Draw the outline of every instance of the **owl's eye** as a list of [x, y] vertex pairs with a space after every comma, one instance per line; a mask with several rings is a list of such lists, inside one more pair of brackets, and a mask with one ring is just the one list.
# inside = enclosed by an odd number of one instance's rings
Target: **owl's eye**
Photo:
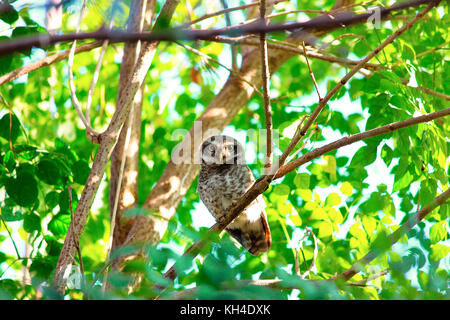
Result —
[[215, 150], [215, 146], [213, 145], [209, 145], [208, 149], [210, 152], [214, 152]]
[[233, 151], [234, 147], [233, 149], [233, 145], [227, 145], [227, 147], [226, 147], [228, 151]]

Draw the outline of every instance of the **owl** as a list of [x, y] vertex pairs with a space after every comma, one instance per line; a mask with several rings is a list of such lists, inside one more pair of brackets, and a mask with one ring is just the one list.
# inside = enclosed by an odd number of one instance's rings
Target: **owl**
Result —
[[[255, 179], [250, 169], [244, 162], [244, 151], [242, 145], [232, 137], [221, 135], [216, 135], [208, 138], [202, 143], [200, 151], [201, 167], [198, 180], [198, 186], [197, 190], [202, 201], [217, 221], [221, 221], [228, 214], [228, 210], [237, 200], [241, 198], [252, 185]], [[225, 231], [240, 243], [246, 250], [255, 255], [268, 251], [271, 245], [271, 235], [265, 210], [265, 202], [260, 194], [233, 222], [228, 225]]]

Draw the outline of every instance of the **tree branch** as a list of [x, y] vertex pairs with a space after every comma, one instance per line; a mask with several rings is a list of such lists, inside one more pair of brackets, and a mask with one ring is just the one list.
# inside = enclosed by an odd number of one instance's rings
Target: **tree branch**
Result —
[[[74, 54], [76, 46], [76, 40], [74, 40], [71, 47], [68, 60], [68, 81], [70, 94], [72, 101], [72, 103], [77, 112], [79, 117], [82, 121], [86, 129], [86, 134], [89, 140], [93, 142], [98, 143], [98, 138], [99, 134], [92, 128], [90, 123], [88, 119], [84, 116], [82, 111], [81, 104], [78, 99], [76, 94], [76, 90], [74, 82], [73, 71]], [[80, 12], [76, 29], [76, 34], [80, 30], [82, 19], [86, 5], [87, 0], [83, 0]], [[91, 85], [96, 82], [96, 74], [94, 73]], [[88, 106], [86, 112], [87, 116], [90, 112], [88, 110]], [[107, 40], [104, 41], [107, 42]]]
[[399, 29], [395, 33], [390, 36], [374, 50], [363, 59], [355, 66], [353, 67], [351, 71], [338, 82], [327, 94], [324, 98], [320, 100], [318, 105], [305, 124], [302, 128], [298, 133], [298, 136], [295, 136], [293, 140], [297, 139], [299, 140], [305, 135], [307, 131], [314, 122], [320, 113], [329, 101], [349, 80], [352, 77], [372, 59], [376, 55], [382, 50], [389, 44], [391, 43], [404, 32], [410, 28], [427, 13], [439, 3], [437, 2], [433, 2], [428, 5], [428, 7], [415, 16], [415, 17], [407, 22]]
[[[37, 61], [29, 64], [25, 66], [12, 71], [0, 77], [0, 86], [6, 83], [14, 80], [23, 75], [30, 73], [43, 67], [49, 66], [52, 64], [68, 58], [70, 54], [70, 48]], [[102, 45], [102, 41], [94, 41], [94, 42], [83, 44], [75, 48], [75, 54], [86, 52], [99, 47]]]
[[[387, 238], [390, 244], [389, 248], [394, 244], [405, 234], [419, 222], [423, 220], [429, 213], [439, 206], [443, 204], [447, 201], [450, 196], [450, 188], [449, 188], [437, 197], [426, 206], [416, 213], [412, 215], [409, 219], [394, 232], [390, 234]], [[346, 281], [353, 277], [357, 273], [363, 270], [363, 267], [373, 261], [377, 256], [386, 251], [379, 248], [375, 248], [367, 254], [362, 258], [353, 264], [351, 268], [340, 274], [335, 278]]]
[[[62, 294], [64, 290], [67, 279], [66, 275], [72, 263], [71, 257], [74, 251], [74, 242], [73, 237], [78, 240], [85, 226], [91, 206], [105, 171], [107, 163], [113, 148], [116, 143], [121, 129], [130, 111], [135, 94], [141, 85], [147, 73], [157, 46], [159, 42], [151, 42], [146, 44], [141, 52], [137, 63], [130, 80], [129, 86], [127, 86], [123, 95], [118, 99], [117, 108], [105, 132], [100, 135], [100, 145], [85, 186], [82, 193], [77, 207], [75, 213], [74, 220], [71, 221], [65, 241], [57, 263], [53, 280], [53, 285], [58, 292]], [[170, 20], [177, 5], [180, 0], [167, 0], [159, 15], [154, 28], [159, 28]]]
[[[141, 122], [142, 106], [144, 90], [144, 82], [143, 82], [135, 97], [131, 111], [122, 129], [117, 143], [111, 156], [111, 169], [109, 200], [110, 204], [114, 203], [118, 197], [117, 217], [116, 215], [113, 243], [113, 249], [118, 246], [122, 245], [128, 231], [127, 227], [133, 219], [123, 219], [123, 210], [130, 208], [137, 204], [138, 198], [138, 177], [139, 149], [141, 133]], [[133, 31], [139, 31], [150, 28], [149, 24], [151, 20], [156, 5], [155, 0], [132, 0], [130, 10], [130, 15], [128, 23], [128, 30]], [[118, 99], [123, 95], [130, 81], [131, 76], [135, 67], [139, 53], [142, 48], [142, 44], [135, 42], [127, 42], [124, 46], [119, 82]], [[128, 147], [125, 147], [126, 143], [129, 124], [131, 124], [131, 135], [129, 139]], [[124, 173], [121, 179], [119, 169], [122, 165], [125, 156]], [[111, 205], [110, 209], [111, 223], [114, 214]], [[120, 182], [122, 188], [116, 188]]]
[[[222, 10], [204, 15], [196, 19], [182, 25], [178, 27], [180, 28], [184, 28], [195, 24], [201, 21], [217, 16], [229, 13], [234, 11], [241, 10], [260, 5], [260, 1], [256, 1], [258, 2], [254, 2], [247, 4], [235, 7], [230, 8], [226, 8]], [[289, 0], [276, 0], [274, 1], [270, 1], [266, 4], [269, 5], [274, 5], [281, 2], [285, 2]]]
[[304, 164], [329, 152], [353, 143], [359, 141], [380, 135], [421, 123], [426, 122], [450, 115], [450, 107], [436, 112], [427, 114], [402, 121], [392, 123], [373, 129], [361, 133], [350, 135], [330, 143], [307, 153], [299, 158], [292, 161], [280, 167], [274, 179], [280, 178]]
[[[233, 289], [241, 287], [250, 286], [257, 286], [270, 288], [282, 290], [286, 290], [299, 289], [299, 286], [288, 285], [284, 284], [284, 280], [280, 279], [261, 279], [259, 280], [239, 280], [233, 281], [231, 285], [229, 284], [225, 285], [223, 289], [233, 288]], [[160, 299], [181, 300], [186, 300], [195, 298], [198, 290], [198, 286], [193, 288], [187, 289], [180, 291], [176, 291], [162, 297]], [[385, 275], [389, 272], [385, 270], [371, 275], [367, 278], [359, 281], [353, 282], [346, 284], [349, 286], [366, 286], [367, 282], [368, 282]], [[299, 281], [307, 282], [312, 285], [318, 285], [321, 283], [329, 282], [330, 280], [326, 279], [322, 280], [304, 280], [299, 277]]]
[[[272, 170], [273, 158], [273, 134], [272, 111], [270, 100], [270, 74], [268, 62], [268, 53], [267, 44], [266, 33], [262, 32], [260, 34], [260, 43], [261, 65], [261, 72], [263, 92], [264, 114], [265, 118], [266, 136], [266, 145], [265, 170], [265, 174], [267, 174]], [[264, 21], [265, 25], [267, 23], [265, 19], [266, 11], [266, 0], [260, 0], [260, 18]]]
[[[308, 68], [310, 76], [312, 80], [318, 96], [319, 100], [319, 102], [322, 100], [318, 86], [311, 68], [309, 62], [307, 55], [306, 54], [304, 55], [305, 57]], [[303, 40], [302, 44], [303, 48], [303, 52], [306, 53], [306, 50], [305, 43]]]
[[[75, 33], [60, 35], [41, 34], [37, 36], [27, 36], [0, 42], [0, 56], [10, 53], [37, 47], [43, 48], [56, 43], [78, 40], [94, 39], [101, 40], [108, 40], [111, 42], [140, 41], [164, 41], [187, 40], [202, 40], [215, 41], [216, 36], [223, 35], [234, 36], [238, 34], [243, 35], [275, 32], [296, 30], [300, 29], [302, 33], [314, 31], [328, 31], [345, 26], [357, 24], [368, 20], [373, 13], [355, 14], [348, 12], [338, 12], [334, 16], [324, 15], [305, 22], [299, 22], [283, 24], [274, 24], [266, 26], [264, 22], [258, 21], [252, 24], [231, 29], [201, 30], [181, 30], [177, 28], [167, 29], [157, 29], [150, 32], [134, 32], [130, 33], [122, 30], [110, 30], [101, 29], [93, 32]], [[408, 2], [397, 4], [389, 8], [379, 8], [380, 18], [383, 18], [393, 12], [425, 4], [429, 4], [435, 6], [439, 4], [441, 0], [414, 0]]]

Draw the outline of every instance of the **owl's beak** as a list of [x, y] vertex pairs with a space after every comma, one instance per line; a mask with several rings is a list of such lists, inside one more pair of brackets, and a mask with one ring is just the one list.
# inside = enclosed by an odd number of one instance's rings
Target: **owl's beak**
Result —
[[218, 159], [221, 165], [225, 163], [229, 160], [231, 155], [229, 151], [225, 148], [224, 149], [223, 148], [218, 156]]

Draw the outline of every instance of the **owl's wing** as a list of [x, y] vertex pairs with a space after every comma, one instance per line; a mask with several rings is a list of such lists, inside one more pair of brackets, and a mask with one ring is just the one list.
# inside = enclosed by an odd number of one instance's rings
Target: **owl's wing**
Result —
[[[257, 255], [270, 249], [271, 245], [271, 235], [266, 213], [265, 210], [266, 204], [262, 195], [259, 195], [244, 211], [238, 218], [227, 227], [226, 231], [234, 238], [248, 251], [253, 255]], [[249, 167], [248, 168], [250, 179], [246, 189], [248, 190], [253, 184], [255, 179]]]
[[241, 215], [234, 220], [225, 230], [234, 238], [248, 251], [252, 254], [255, 255], [268, 251], [271, 246], [271, 235], [265, 211], [259, 201], [256, 198], [244, 211]]

